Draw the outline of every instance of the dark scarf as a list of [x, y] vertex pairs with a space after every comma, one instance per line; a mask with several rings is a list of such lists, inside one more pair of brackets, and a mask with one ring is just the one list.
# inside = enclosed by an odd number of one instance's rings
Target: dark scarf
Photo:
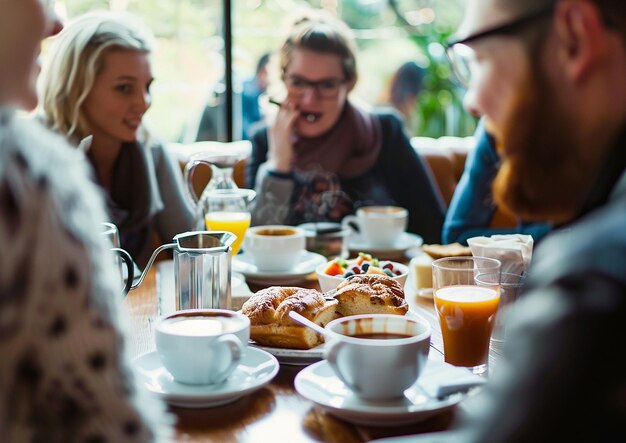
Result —
[[[155, 216], [164, 206], [160, 196], [150, 148], [139, 143], [124, 143], [114, 166], [112, 186], [111, 193], [106, 195], [107, 209], [113, 223], [117, 225], [120, 232], [122, 247], [128, 251], [136, 262], [142, 266], [148, 258], [139, 255], [152, 240], [151, 237], [152, 221]], [[88, 152], [89, 158], [93, 165], [93, 160]]]
[[353, 212], [353, 202], [346, 192], [342, 189], [341, 180], [356, 178], [370, 170], [378, 159], [382, 146], [382, 128], [378, 118], [346, 102], [345, 107], [336, 125], [326, 133], [316, 138], [299, 138], [294, 145], [295, 155], [296, 187], [292, 202], [293, 211], [288, 222], [295, 224], [314, 221], [340, 221], [344, 216]]
[[329, 131], [322, 135], [314, 138], [298, 138], [294, 144], [295, 170], [300, 171], [309, 171], [313, 169], [317, 169], [336, 174], [343, 179], [356, 177], [366, 172], [373, 166], [379, 155], [382, 145], [382, 130], [380, 122], [377, 117], [358, 108], [347, 101], [338, 121]]

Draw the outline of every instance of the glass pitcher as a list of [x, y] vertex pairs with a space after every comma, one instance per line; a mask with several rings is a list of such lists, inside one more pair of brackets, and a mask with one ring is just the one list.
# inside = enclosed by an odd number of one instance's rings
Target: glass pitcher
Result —
[[[195, 229], [222, 230], [234, 233], [237, 237], [237, 241], [233, 245], [232, 251], [234, 255], [238, 253], [246, 231], [250, 223], [250, 216], [249, 205], [256, 195], [255, 191], [247, 189], [239, 189], [232, 177], [233, 168], [236, 163], [245, 157], [241, 153], [223, 154], [213, 154], [201, 153], [192, 157], [185, 167], [185, 180], [188, 197], [195, 205]], [[212, 172], [211, 179], [198, 199], [195, 194], [193, 187], [193, 176], [195, 168], [202, 164], [209, 166]]]
[[203, 231], [192, 231], [176, 235], [171, 243], [160, 246], [154, 251], [147, 265], [139, 279], [130, 289], [134, 289], [142, 283], [157, 255], [163, 250], [172, 249], [174, 258], [175, 300], [175, 310], [210, 308], [231, 309], [231, 247], [236, 239], [235, 235], [229, 232]]

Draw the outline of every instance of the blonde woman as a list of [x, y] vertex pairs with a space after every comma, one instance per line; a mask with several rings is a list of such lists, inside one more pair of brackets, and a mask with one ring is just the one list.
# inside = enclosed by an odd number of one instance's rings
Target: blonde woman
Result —
[[112, 257], [104, 238], [96, 233], [105, 216], [103, 196], [89, 179], [83, 156], [71, 149], [65, 140], [36, 122], [22, 119], [15, 114], [14, 108], [30, 110], [37, 105], [35, 81], [39, 69], [38, 58], [42, 39], [60, 32], [61, 25], [43, 0], [0, 0], [0, 143], [0, 271], [0, 442], [145, 442], [168, 439], [172, 434], [160, 400], [146, 396], [136, 385], [124, 356], [124, 342], [119, 319], [119, 289]]
[[54, 42], [42, 74], [42, 104], [46, 122], [50, 128], [65, 135], [74, 146], [91, 135], [86, 154], [94, 169], [97, 182], [105, 191], [111, 221], [119, 227], [122, 245], [141, 267], [145, 265], [153, 249], [155, 232], [162, 240], [168, 240], [178, 233], [189, 230], [193, 222], [193, 213], [184, 194], [179, 169], [162, 144], [154, 141], [143, 124], [143, 116], [150, 106], [153, 77], [150, 60], [153, 36], [131, 16], [102, 11], [84, 15], [71, 22]]

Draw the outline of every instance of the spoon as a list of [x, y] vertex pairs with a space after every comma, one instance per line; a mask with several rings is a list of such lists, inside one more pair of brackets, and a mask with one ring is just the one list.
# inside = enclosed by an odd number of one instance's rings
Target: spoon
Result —
[[318, 333], [328, 338], [332, 337], [332, 334], [324, 328], [313, 322], [308, 319], [300, 314], [294, 311], [290, 311], [289, 314], [290, 318], [299, 323], [312, 329]]

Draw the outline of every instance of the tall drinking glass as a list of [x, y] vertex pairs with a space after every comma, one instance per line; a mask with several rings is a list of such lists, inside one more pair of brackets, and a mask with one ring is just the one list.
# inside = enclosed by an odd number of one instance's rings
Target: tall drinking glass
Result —
[[489, 287], [499, 289], [500, 297], [500, 302], [491, 339], [491, 347], [494, 349], [500, 349], [503, 347], [507, 334], [506, 320], [507, 314], [513, 307], [523, 287], [525, 276], [520, 274], [501, 272], [499, 278], [499, 282], [496, 282], [496, 276], [493, 274], [480, 274], [474, 279], [479, 286]]
[[[477, 374], [485, 373], [487, 366], [490, 339], [500, 299], [499, 284], [501, 262], [495, 259], [480, 257], [449, 257], [432, 262], [434, 301], [442, 331], [445, 361], [456, 366], [467, 367]], [[490, 287], [480, 286], [476, 283], [475, 277], [480, 274], [491, 275], [495, 285]]]
[[225, 231], [230, 232], [236, 235], [237, 239], [232, 246], [232, 254], [236, 255], [239, 251], [246, 232], [250, 224], [251, 215], [249, 209], [249, 203], [254, 197], [256, 191], [245, 189], [214, 189], [205, 191], [206, 195], [204, 202], [205, 208], [204, 215], [205, 223], [207, 230], [216, 231]]

